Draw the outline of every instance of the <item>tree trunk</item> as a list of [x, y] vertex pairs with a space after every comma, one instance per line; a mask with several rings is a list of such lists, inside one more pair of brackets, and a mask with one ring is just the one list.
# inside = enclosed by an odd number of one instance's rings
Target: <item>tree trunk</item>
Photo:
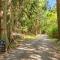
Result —
[[60, 0], [57, 0], [57, 14], [58, 26], [58, 37], [60, 41]]
[[2, 0], [0, 0], [0, 41], [1, 39], [1, 30], [2, 32], [1, 26], [2, 14]]
[[3, 18], [1, 23], [2, 25], [0, 26], [4, 29], [3, 30], [1, 33], [2, 37], [1, 35], [1, 39], [6, 41], [6, 49], [8, 46], [9, 42], [8, 42], [7, 29], [7, 4], [8, 0], [4, 0], [6, 1], [3, 1], [3, 6], [2, 4], [3, 8]]

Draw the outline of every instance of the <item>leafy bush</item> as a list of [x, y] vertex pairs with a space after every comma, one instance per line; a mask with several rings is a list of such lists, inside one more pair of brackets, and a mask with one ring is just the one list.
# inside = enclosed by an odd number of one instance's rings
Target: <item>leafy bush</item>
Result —
[[49, 36], [54, 38], [58, 38], [58, 29], [56, 24], [52, 24], [52, 25], [49, 26], [51, 27], [47, 27], [46, 31]]

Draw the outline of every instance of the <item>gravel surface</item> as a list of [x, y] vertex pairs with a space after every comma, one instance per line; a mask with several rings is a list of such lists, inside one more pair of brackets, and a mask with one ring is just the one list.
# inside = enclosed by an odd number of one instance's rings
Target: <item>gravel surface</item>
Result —
[[[0, 56], [1, 57], [0, 60], [56, 60], [60, 60], [60, 53], [57, 53], [59, 52], [55, 50], [53, 45], [50, 41], [50, 40], [47, 35], [43, 35], [36, 38], [38, 39], [35, 40], [26, 42], [22, 44], [21, 43], [19, 47], [18, 47], [14, 50], [13, 50], [9, 53], [5, 53], [5, 55], [4, 56]], [[5, 59], [3, 59], [3, 58], [4, 58]]]

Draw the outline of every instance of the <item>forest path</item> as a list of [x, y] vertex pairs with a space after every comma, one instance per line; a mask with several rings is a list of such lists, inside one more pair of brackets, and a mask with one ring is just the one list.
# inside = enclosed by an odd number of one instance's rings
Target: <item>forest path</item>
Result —
[[[60, 54], [58, 51], [57, 52], [55, 48], [54, 50], [55, 45], [54, 47], [53, 45], [48, 37], [49, 36], [43, 35], [39, 38], [38, 36], [37, 39], [32, 41], [28, 41], [23, 44], [22, 44], [14, 50], [12, 51], [7, 55], [5, 55], [5, 59], [3, 60], [60, 60]], [[0, 60], [1, 60], [1, 59], [0, 58]]]

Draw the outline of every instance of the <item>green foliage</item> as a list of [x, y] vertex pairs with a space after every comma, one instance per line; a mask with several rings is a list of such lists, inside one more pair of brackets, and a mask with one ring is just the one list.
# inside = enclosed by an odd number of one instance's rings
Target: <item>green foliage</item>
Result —
[[[58, 35], [57, 23], [57, 19], [56, 6], [52, 7], [54, 8], [48, 9], [47, 6], [48, 2], [47, 1], [49, 0], [8, 0], [1, 2], [4, 4], [0, 4], [4, 6], [3, 7], [2, 6], [0, 11], [3, 10], [2, 13], [3, 17], [0, 19], [3, 21], [0, 21], [0, 26], [1, 24], [0, 29], [2, 28], [2, 31], [0, 35], [2, 38], [3, 39], [9, 41], [8, 43], [11, 43], [11, 46], [8, 47], [12, 47], [13, 46], [14, 47], [15, 42], [14, 44], [15, 36], [11, 36], [13, 35], [13, 33], [21, 34], [22, 33], [26, 35], [27, 33], [27, 35], [30, 34], [35, 35], [33, 34], [37, 35], [35, 34], [40, 34], [40, 32], [43, 33], [45, 33], [52, 37], [57, 37]], [[26, 36], [29, 38], [34, 38], [31, 36]], [[21, 39], [22, 38], [18, 39], [21, 40]], [[9, 42], [12, 41], [13, 40], [13, 42]], [[16, 40], [17, 42], [17, 39]]]
[[[53, 36], [54, 34], [56, 35], [55, 33], [57, 33], [57, 13], [56, 13], [56, 6], [54, 6], [52, 9], [49, 9], [47, 7], [48, 2], [47, 2], [48, 0], [24, 0], [24, 1], [23, 0], [12, 0], [13, 4], [15, 6], [17, 7], [18, 6], [17, 4], [17, 2], [19, 2], [19, 8], [18, 9], [19, 9], [19, 11], [18, 10], [17, 11], [16, 10], [14, 11], [15, 12], [14, 14], [15, 14], [15, 17], [16, 17], [15, 21], [17, 18], [19, 19], [17, 20], [20, 23], [20, 28], [17, 28], [20, 29], [21, 32], [26, 32], [29, 33], [30, 32], [30, 33], [34, 33], [35, 34], [36, 32], [41, 31], [42, 33], [47, 33], [49, 36]], [[38, 22], [40, 22], [38, 23]], [[16, 12], [15, 11], [16, 11]], [[17, 13], [17, 14], [16, 14]], [[17, 16], [17, 17], [16, 16]], [[16, 24], [15, 25], [16, 25]]]
[[42, 25], [42, 32], [47, 33], [49, 36], [53, 37], [57, 37], [58, 36], [58, 32], [57, 21], [57, 17], [56, 8], [51, 8], [53, 9], [48, 10], [45, 12], [43, 18], [44, 16], [44, 18], [41, 23]]

